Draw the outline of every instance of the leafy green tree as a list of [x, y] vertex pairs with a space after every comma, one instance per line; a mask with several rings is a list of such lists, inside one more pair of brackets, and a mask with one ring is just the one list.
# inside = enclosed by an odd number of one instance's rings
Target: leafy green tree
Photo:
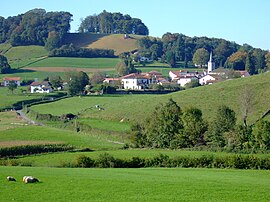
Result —
[[183, 128], [180, 133], [179, 137], [178, 135], [180, 147], [193, 147], [197, 145], [201, 145], [204, 144], [204, 134], [207, 130], [207, 123], [203, 120], [202, 115], [202, 111], [197, 108], [191, 107], [185, 110], [184, 111], [182, 117]]
[[252, 76], [255, 72], [255, 70], [253, 65], [252, 62], [251, 58], [250, 53], [248, 53], [246, 58], [245, 65], [245, 70], [251, 74]]
[[181, 109], [177, 104], [176, 102], [171, 99], [169, 99], [169, 101], [156, 107], [153, 113], [146, 121], [144, 125], [144, 133], [145, 135], [146, 133], [148, 145], [152, 147], [163, 148], [168, 148], [170, 145], [172, 140], [174, 140], [182, 127], [181, 118]]
[[238, 51], [237, 52], [232, 54], [231, 56], [227, 58], [225, 65], [226, 68], [231, 68], [235, 70], [245, 70], [245, 63], [247, 55], [247, 53], [246, 52]]
[[54, 76], [49, 77], [49, 81], [54, 89], [56, 89], [63, 86], [63, 81], [61, 77], [56, 75]]
[[54, 32], [49, 32], [47, 40], [45, 44], [45, 48], [50, 51], [56, 48], [59, 48], [61, 44], [61, 38], [59, 34], [57, 32], [53, 31]]
[[225, 146], [225, 142], [224, 133], [227, 132], [233, 131], [236, 124], [236, 119], [235, 112], [231, 109], [228, 107], [224, 105], [223, 105], [218, 108], [218, 109], [213, 121], [210, 125], [209, 130], [208, 130], [206, 139], [208, 143], [208, 145], [212, 146], [216, 146], [221, 147]]
[[173, 51], [167, 51], [166, 54], [166, 60], [169, 65], [174, 68], [175, 66], [176, 68], [176, 60], [175, 55]]
[[10, 73], [11, 69], [10, 64], [9, 66], [8, 61], [6, 57], [2, 55], [0, 55], [0, 72], [1, 74], [5, 74]]
[[257, 122], [252, 129], [252, 135], [255, 149], [268, 150], [270, 149], [270, 123], [269, 121], [261, 120]]
[[201, 49], [197, 49], [193, 56], [193, 60], [192, 58], [193, 63], [200, 66], [200, 68], [202, 68], [204, 64], [205, 65], [206, 65], [209, 58], [209, 54], [207, 50], [203, 48], [199, 48]]
[[253, 50], [252, 55], [253, 62], [254, 68], [255, 73], [258, 73], [262, 71], [262, 69], [263, 71], [266, 65], [265, 62], [265, 57], [266, 51], [264, 51], [260, 49], [257, 48]]
[[70, 95], [74, 95], [81, 94], [83, 93], [85, 86], [89, 84], [89, 79], [88, 75], [84, 72], [80, 71], [81, 72], [70, 72], [66, 73], [66, 77], [68, 82], [67, 81], [68, 87], [68, 92]]
[[14, 90], [17, 89], [17, 85], [14, 81], [10, 81], [8, 85], [8, 89], [12, 92], [13, 95]]
[[185, 87], [186, 89], [193, 88], [200, 86], [199, 81], [198, 79], [192, 79], [190, 82], [185, 85]]
[[267, 69], [270, 70], [270, 52], [268, 52], [265, 56], [265, 61]]

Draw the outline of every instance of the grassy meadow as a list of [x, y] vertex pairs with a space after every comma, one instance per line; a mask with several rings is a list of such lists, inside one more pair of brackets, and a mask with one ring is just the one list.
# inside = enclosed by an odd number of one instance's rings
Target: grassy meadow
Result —
[[[270, 194], [270, 189], [269, 185], [270, 181], [269, 171], [237, 170], [196, 169], [117, 169], [84, 169], [76, 168], [72, 169], [58, 168], [42, 168], [20, 167], [0, 167], [0, 180], [1, 200], [6, 201], [104, 201], [268, 201]], [[36, 177], [42, 182], [35, 184], [24, 184], [21, 179], [26, 175], [31, 175]], [[4, 179], [8, 175], [14, 176], [19, 181], [15, 182], [9, 182]]]
[[72, 58], [54, 57], [50, 57], [27, 66], [30, 67], [60, 67], [79, 68], [96, 68], [100, 69], [105, 68], [114, 68], [115, 66], [119, 61], [119, 59], [117, 58]]

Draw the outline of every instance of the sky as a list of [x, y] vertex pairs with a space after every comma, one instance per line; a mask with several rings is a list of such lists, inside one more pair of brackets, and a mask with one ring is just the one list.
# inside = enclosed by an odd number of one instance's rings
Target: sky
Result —
[[120, 12], [124, 14], [128, 14], [134, 18], [140, 18], [144, 24], [149, 28], [149, 36], [160, 37], [167, 32], [176, 33], [181, 33], [190, 37], [197, 36], [204, 36], [217, 38], [221, 38], [241, 44], [246, 43], [256, 48], [261, 48], [266, 50], [270, 50], [270, 0], [164, 0], [137, 0], [133, 1], [117, 0], [26, 0], [10, 0], [1, 2], [0, 15], [4, 17], [13, 16], [24, 13], [35, 8], [42, 8], [47, 11], [65, 11], [70, 12], [73, 16], [73, 20], [71, 24], [71, 32], [76, 32], [82, 19], [89, 15], [98, 14], [105, 10], [109, 12]]

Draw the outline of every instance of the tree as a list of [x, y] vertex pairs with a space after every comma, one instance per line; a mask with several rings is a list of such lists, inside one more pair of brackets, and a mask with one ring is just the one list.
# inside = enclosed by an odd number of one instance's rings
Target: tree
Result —
[[209, 54], [207, 50], [203, 48], [199, 48], [201, 49], [197, 49], [193, 56], [193, 60], [192, 58], [193, 63], [200, 66], [200, 68], [202, 68], [204, 64], [205, 65], [206, 65], [209, 58]]
[[264, 51], [260, 49], [257, 48], [253, 50], [252, 56], [254, 68], [255, 73], [259, 73], [260, 71], [264, 70], [264, 69], [266, 65], [265, 61], [265, 57], [266, 51]]
[[265, 61], [267, 69], [270, 70], [270, 52], [268, 52], [265, 56]]
[[51, 76], [49, 79], [49, 81], [52, 85], [53, 88], [56, 89], [63, 86], [63, 81], [61, 77], [59, 76]]
[[179, 141], [180, 147], [193, 147], [197, 145], [204, 144], [204, 134], [207, 130], [207, 123], [203, 120], [202, 115], [202, 111], [199, 109], [193, 107], [187, 108], [189, 109], [184, 110], [182, 117], [183, 128], [180, 133], [179, 137]]
[[200, 86], [199, 80], [197, 79], [192, 79], [190, 82], [185, 85], [185, 87], [186, 89], [193, 88]]
[[56, 48], [59, 48], [61, 44], [61, 38], [59, 34], [57, 32], [53, 31], [51, 32], [49, 32], [47, 40], [45, 44], [45, 48], [50, 51]]
[[9, 66], [8, 61], [6, 57], [2, 55], [0, 55], [0, 72], [1, 74], [5, 74], [10, 73], [11, 69], [10, 64]]
[[254, 66], [253, 66], [250, 54], [249, 52], [246, 57], [245, 64], [245, 69], [248, 73], [249, 71], [249, 74], [253, 75], [255, 72]]
[[252, 132], [252, 135], [255, 149], [268, 150], [270, 149], [270, 123], [269, 121], [261, 120], [254, 125]]
[[14, 91], [17, 87], [17, 84], [13, 81], [10, 81], [8, 85], [8, 89], [12, 92], [12, 95]]
[[243, 122], [245, 127], [247, 127], [247, 121], [248, 115], [252, 112], [253, 104], [253, 99], [254, 95], [252, 89], [245, 87], [242, 91], [239, 97], [240, 106], [242, 111], [243, 117]]
[[80, 71], [81, 72], [68, 72], [66, 75], [68, 86], [68, 92], [71, 96], [72, 95], [82, 94], [84, 90], [85, 86], [89, 84], [89, 79], [88, 75], [84, 72]]
[[177, 104], [176, 102], [171, 99], [169, 99], [167, 103], [158, 105], [152, 114], [146, 121], [144, 125], [144, 133], [147, 137], [148, 145], [152, 147], [163, 148], [168, 148], [173, 140], [177, 137], [176, 136], [182, 128], [181, 117], [181, 113], [182, 113], [181, 109]]
[[173, 51], [167, 51], [166, 54], [166, 60], [169, 65], [174, 68], [175, 66], [176, 68], [176, 60], [175, 55]]
[[225, 65], [225, 67], [234, 69], [235, 70], [245, 70], [245, 63], [247, 55], [247, 53], [246, 52], [238, 51], [237, 52], [232, 54], [231, 56], [227, 58]]
[[98, 84], [102, 84], [106, 76], [107, 75], [103, 72], [95, 72], [95, 74], [94, 72], [90, 78], [91, 84], [93, 85]]
[[235, 113], [233, 110], [228, 107], [224, 105], [223, 105], [218, 108], [218, 109], [213, 121], [210, 125], [209, 130], [207, 133], [207, 135], [206, 139], [209, 145], [221, 147], [225, 146], [225, 141], [224, 134], [225, 132], [229, 132], [233, 130], [235, 126], [236, 122], [236, 118]]
[[118, 75], [123, 76], [129, 74], [129, 70], [126, 64], [122, 59], [121, 61], [117, 63], [116, 68], [116, 72], [117, 70]]

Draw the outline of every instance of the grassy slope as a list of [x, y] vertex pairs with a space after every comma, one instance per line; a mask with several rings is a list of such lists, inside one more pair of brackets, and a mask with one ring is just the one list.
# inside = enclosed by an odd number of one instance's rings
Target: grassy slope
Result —
[[[33, 109], [42, 113], [50, 113], [60, 115], [68, 112], [75, 113], [81, 112], [84, 109], [88, 109], [84, 114], [86, 117], [108, 119], [119, 121], [124, 118], [128, 120], [134, 120], [139, 121], [152, 111], [157, 104], [161, 102], [166, 102], [169, 98], [173, 98], [182, 108], [185, 107], [194, 106], [202, 109], [205, 118], [211, 120], [219, 105], [223, 104], [228, 106], [235, 110], [239, 123], [242, 118], [241, 106], [239, 103], [239, 98], [244, 88], [248, 88], [253, 92], [253, 96], [252, 96], [254, 104], [252, 112], [248, 118], [248, 123], [253, 123], [265, 112], [270, 108], [269, 99], [270, 101], [270, 73], [266, 73], [260, 75], [228, 81], [207, 86], [200, 87], [175, 93], [166, 95], [139, 95], [111, 96], [89, 97], [75, 97], [48, 104], [33, 106]], [[106, 110], [100, 111], [94, 109], [95, 104], [101, 105]]]
[[19, 87], [15, 90], [13, 96], [11, 93], [8, 89], [9, 88], [3, 87], [5, 88], [0, 88], [0, 109], [4, 107], [9, 107], [13, 104], [20, 101], [29, 100], [39, 98], [41, 98], [45, 95], [39, 94], [34, 94], [28, 95], [21, 94], [20, 89], [27, 89], [24, 87]]
[[40, 60], [45, 57], [48, 56], [48, 52], [44, 47], [40, 46], [36, 46], [32, 45], [33, 46], [23, 46], [13, 47], [7, 51], [4, 55], [7, 57], [12, 68], [19, 68], [35, 62]]
[[[0, 180], [1, 200], [6, 201], [104, 201], [267, 201], [270, 196], [270, 177], [268, 171], [254, 171], [250, 170], [246, 171], [233, 170], [197, 169], [71, 169], [49, 168], [6, 167], [0, 167]], [[24, 175], [32, 175], [40, 179], [42, 183], [34, 184], [24, 184], [21, 180]], [[7, 175], [13, 175], [18, 181], [16, 182], [8, 182], [4, 180]]]
[[137, 42], [138, 39], [144, 37], [142, 36], [134, 35], [130, 35], [131, 38], [125, 39], [123, 34], [112, 34], [114, 35], [109, 35], [101, 38], [94, 42], [89, 44], [90, 45], [85, 45], [86, 48], [92, 48], [111, 49], [115, 50], [115, 54], [118, 55], [124, 52], [132, 51], [138, 49]]
[[66, 58], [58, 57], [60, 58], [55, 57], [57, 58], [48, 58], [33, 64], [27, 66], [30, 67], [68, 67], [73, 68], [71, 67], [78, 68], [114, 68], [117, 63], [118, 63], [119, 59], [117, 58]]

